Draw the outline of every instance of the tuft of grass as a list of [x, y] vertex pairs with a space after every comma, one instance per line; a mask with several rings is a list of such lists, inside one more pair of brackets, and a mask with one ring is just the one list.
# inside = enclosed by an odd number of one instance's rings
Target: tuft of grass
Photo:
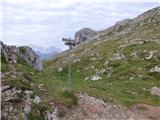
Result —
[[48, 110], [48, 108], [47, 103], [43, 102], [42, 102], [38, 105], [37, 105], [33, 103], [32, 102], [32, 106], [30, 107], [32, 107], [31, 111], [29, 115], [29, 119], [32, 120], [44, 120], [45, 118], [46, 110]]
[[4, 57], [5, 56], [1, 54], [1, 58], [0, 62], [1, 72], [5, 72], [9, 71], [9, 67]]
[[22, 90], [26, 90], [27, 89], [31, 90], [32, 88], [30, 85], [29, 81], [25, 79], [19, 77], [15, 78], [14, 78], [9, 77], [5, 79], [5, 84], [6, 84], [10, 86], [11, 86], [22, 89]]
[[63, 99], [68, 99], [70, 102], [70, 107], [75, 106], [73, 105], [77, 105], [77, 98], [73, 92], [74, 91], [68, 92], [69, 91], [64, 91], [61, 95], [65, 98]]
[[22, 53], [26, 53], [26, 48], [22, 46], [23, 47], [19, 47], [19, 49]]

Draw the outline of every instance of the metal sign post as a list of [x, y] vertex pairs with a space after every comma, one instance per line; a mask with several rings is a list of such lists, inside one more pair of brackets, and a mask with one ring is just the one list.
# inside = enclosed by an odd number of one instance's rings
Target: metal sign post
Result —
[[64, 38], [63, 37], [62, 41], [65, 41], [65, 45], [69, 46], [68, 59], [68, 83], [67, 87], [69, 94], [71, 91], [71, 69], [70, 56], [70, 52], [73, 46], [77, 45], [76, 44], [75, 40], [73, 40], [69, 38], [70, 39]]

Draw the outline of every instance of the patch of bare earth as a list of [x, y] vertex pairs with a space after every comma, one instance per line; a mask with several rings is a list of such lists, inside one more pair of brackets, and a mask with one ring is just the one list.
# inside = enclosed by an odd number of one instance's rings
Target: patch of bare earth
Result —
[[133, 106], [130, 108], [125, 107], [115, 103], [106, 103], [102, 100], [98, 98], [89, 96], [90, 95], [84, 94], [79, 94], [78, 97], [78, 105], [69, 112], [66, 115], [63, 119], [64, 120], [160, 120], [160, 107], [156, 107], [149, 105], [144, 104], [140, 104]]
[[141, 114], [144, 116], [146, 116], [147, 120], [160, 120], [160, 106], [153, 106], [145, 104], [138, 104], [134, 106], [131, 108], [133, 111], [140, 111], [140, 115]]

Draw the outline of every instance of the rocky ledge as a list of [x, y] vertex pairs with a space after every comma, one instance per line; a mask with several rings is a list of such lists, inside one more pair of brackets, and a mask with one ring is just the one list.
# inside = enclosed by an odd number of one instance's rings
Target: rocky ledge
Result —
[[21, 60], [26, 62], [28, 65], [32, 67], [38, 71], [42, 71], [43, 70], [43, 66], [41, 60], [39, 58], [31, 48], [26, 46], [19, 47], [13, 46], [9, 46], [5, 45], [2, 41], [1, 44], [1, 55], [4, 56], [5, 61], [9, 64], [12, 64], [13, 65], [17, 63], [18, 59], [22, 59]]

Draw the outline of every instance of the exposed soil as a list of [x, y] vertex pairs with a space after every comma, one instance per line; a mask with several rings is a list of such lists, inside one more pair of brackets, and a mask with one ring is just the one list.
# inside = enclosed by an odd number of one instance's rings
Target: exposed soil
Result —
[[62, 120], [160, 120], [160, 106], [157, 106], [159, 107], [143, 104], [138, 104], [133, 106], [129, 108], [113, 103], [106, 103], [102, 100], [94, 97], [89, 96], [86, 94], [80, 94], [78, 98], [78, 106], [74, 108], [70, 111], [67, 114]]
[[141, 111], [139, 112], [149, 120], [160, 120], [160, 106], [153, 106], [145, 104], [138, 104], [134, 106], [131, 108], [133, 111]]

